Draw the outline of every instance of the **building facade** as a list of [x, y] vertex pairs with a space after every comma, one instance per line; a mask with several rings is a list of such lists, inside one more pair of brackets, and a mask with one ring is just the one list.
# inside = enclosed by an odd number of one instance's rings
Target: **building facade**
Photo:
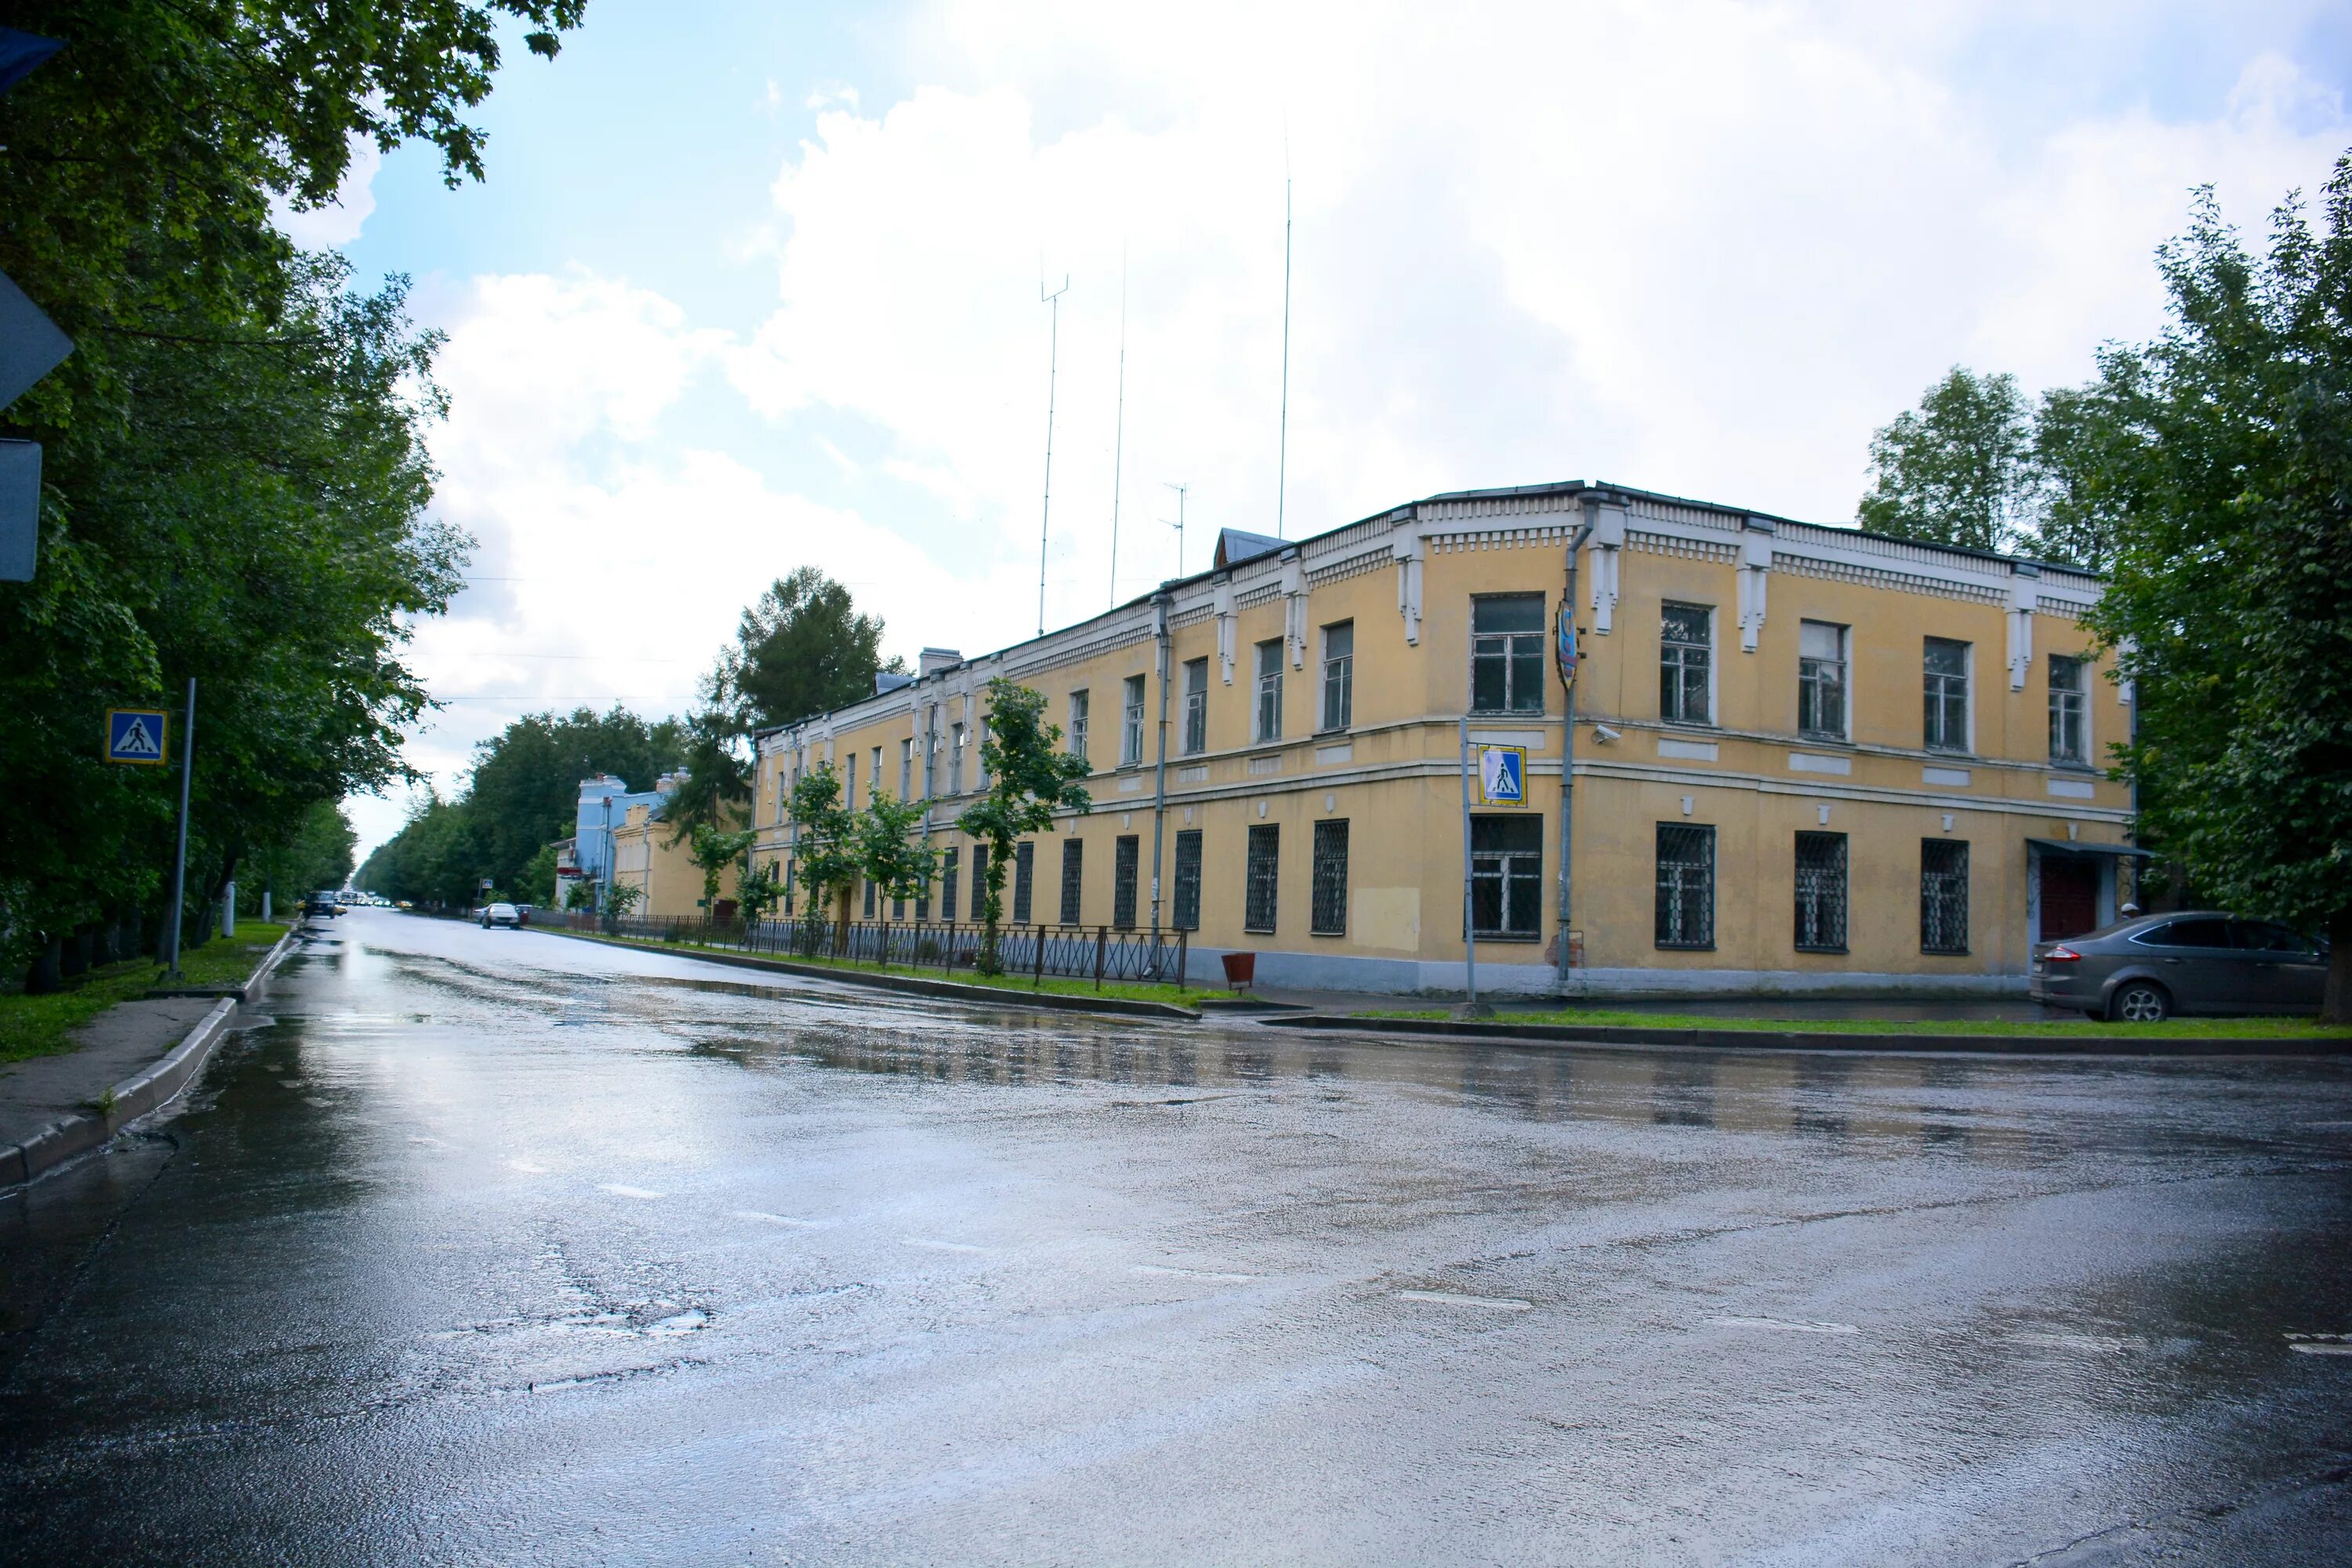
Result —
[[[1619, 487], [1577, 483], [1437, 496], [1288, 545], [1229, 536], [1213, 569], [1082, 623], [972, 660], [930, 649], [912, 683], [761, 738], [755, 855], [790, 860], [789, 791], [799, 772], [828, 761], [860, 806], [877, 790], [922, 802], [943, 869], [931, 897], [887, 909], [861, 888], [856, 918], [976, 919], [976, 845], [952, 825], [981, 791], [986, 684], [1000, 674], [1042, 692], [1071, 750], [1088, 758], [1094, 809], [1024, 845], [1007, 888], [1013, 921], [1190, 931], [1195, 978], [1213, 978], [1221, 952], [1255, 951], [1261, 984], [1455, 992], [1466, 982], [1465, 860], [1481, 989], [1576, 994], [2022, 990], [2032, 942], [2102, 924], [2129, 889], [2131, 800], [2098, 763], [2129, 731], [2131, 694], [2079, 623], [2101, 584], [2075, 569], [1811, 525]], [[1465, 742], [1524, 752], [1523, 805], [1465, 810]], [[1565, 599], [1580, 630], [1571, 723], [1556, 623]]]

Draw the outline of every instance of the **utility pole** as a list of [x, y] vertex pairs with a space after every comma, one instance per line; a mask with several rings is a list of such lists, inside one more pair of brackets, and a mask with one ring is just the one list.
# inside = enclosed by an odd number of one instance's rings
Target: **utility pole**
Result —
[[[1292, 250], [1291, 180], [1286, 173], [1285, 257], [1277, 491], [1277, 539], [1284, 537], [1286, 494], [1286, 439], [1287, 368], [1290, 331]], [[1288, 157], [1286, 136], [1286, 163]]]
[[181, 979], [180, 951], [184, 910], [185, 870], [189, 817], [196, 681], [192, 676], [188, 682], [185, 720], [184, 725], [184, 752], [171, 914], [166, 931], [168, 947], [167, 973], [172, 980]]
[[1163, 481], [1163, 485], [1176, 492], [1179, 500], [1179, 516], [1173, 522], [1166, 524], [1173, 527], [1177, 532], [1179, 556], [1177, 575], [1180, 579], [1183, 574], [1183, 541], [1185, 522], [1185, 501], [1189, 488], [1187, 484]]
[[1058, 346], [1058, 300], [1070, 288], [1067, 274], [1062, 288], [1048, 293], [1041, 279], [1040, 298], [1050, 308], [1048, 422], [1046, 427], [1043, 511], [1041, 519], [1041, 542], [1037, 633], [1043, 637], [1045, 627], [1046, 559], [1050, 528], [1051, 472]]
[[1568, 993], [1571, 970], [1573, 773], [1575, 748], [1575, 681], [1580, 664], [1580, 652], [1576, 646], [1576, 608], [1580, 552], [1594, 529], [1598, 502], [1589, 496], [1585, 500], [1585, 517], [1567, 548], [1565, 592], [1556, 632], [1555, 658], [1564, 687], [1560, 831], [1559, 856], [1559, 930], [1556, 960], [1556, 988], [1563, 996]]
[[1114, 481], [1110, 552], [1109, 604], [1114, 608], [1118, 601], [1117, 563], [1123, 451], [1124, 366], [1127, 334], [1127, 254], [1124, 243], [1122, 248], [1120, 331], [1118, 366], [1117, 412], [1115, 426]]

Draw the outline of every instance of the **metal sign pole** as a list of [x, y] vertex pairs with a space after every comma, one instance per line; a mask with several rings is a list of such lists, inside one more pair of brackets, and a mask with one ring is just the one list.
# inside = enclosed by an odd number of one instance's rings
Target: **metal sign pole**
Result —
[[180, 947], [184, 910], [185, 866], [189, 820], [196, 680], [190, 677], [187, 689], [186, 713], [184, 727], [184, 748], [173, 895], [166, 933], [168, 976], [175, 981], [181, 977]]
[[1471, 815], [1471, 753], [1467, 716], [1460, 721], [1460, 739], [1463, 868], [1463, 909], [1466, 959], [1465, 972], [1468, 1009], [1475, 1014], [1478, 1007], [1475, 969], [1475, 909]]

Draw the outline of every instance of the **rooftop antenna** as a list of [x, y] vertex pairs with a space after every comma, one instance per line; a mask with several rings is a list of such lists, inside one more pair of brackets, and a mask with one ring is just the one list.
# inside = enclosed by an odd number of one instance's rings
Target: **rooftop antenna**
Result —
[[1122, 248], [1120, 331], [1118, 367], [1118, 396], [1115, 429], [1114, 485], [1111, 527], [1109, 599], [1111, 606], [1116, 607], [1118, 598], [1117, 566], [1123, 441], [1124, 363], [1127, 331], [1127, 246], [1123, 240]]
[[1185, 501], [1189, 488], [1187, 484], [1163, 481], [1164, 486], [1176, 491], [1179, 503], [1179, 517], [1171, 522], [1164, 519], [1160, 520], [1176, 530], [1178, 542], [1178, 567], [1177, 577], [1181, 579], [1183, 574], [1183, 544]]
[[1288, 168], [1289, 159], [1286, 115], [1284, 143], [1286, 163], [1285, 253], [1280, 415], [1277, 487], [1277, 539], [1285, 537], [1285, 519], [1286, 497], [1286, 437], [1287, 366], [1290, 330], [1292, 250], [1291, 183]]
[[1041, 268], [1040, 300], [1050, 307], [1048, 421], [1046, 430], [1043, 510], [1041, 519], [1040, 574], [1038, 601], [1038, 635], [1043, 637], [1045, 627], [1046, 559], [1050, 523], [1051, 468], [1058, 348], [1058, 300], [1069, 289], [1068, 274], [1060, 289], [1047, 292]]

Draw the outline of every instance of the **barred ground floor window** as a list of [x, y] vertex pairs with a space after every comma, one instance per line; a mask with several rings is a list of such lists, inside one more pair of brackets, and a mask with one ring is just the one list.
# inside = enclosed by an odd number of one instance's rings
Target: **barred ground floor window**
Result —
[[941, 861], [941, 905], [947, 919], [953, 921], [957, 917], [961, 853], [961, 847], [950, 847], [944, 851]]
[[989, 847], [983, 843], [974, 845], [972, 850], [968, 919], [976, 922], [984, 919]]
[[1016, 924], [1029, 924], [1034, 919], [1034, 900], [1035, 846], [1034, 840], [1025, 840], [1015, 846], [1013, 898], [1012, 920]]
[[1344, 936], [1346, 932], [1349, 825], [1348, 819], [1324, 819], [1314, 823], [1310, 934], [1324, 936]]
[[1969, 847], [1968, 841], [1943, 839], [1921, 840], [1921, 951], [1926, 953], [1964, 954], [1969, 952]]
[[1540, 816], [1517, 815], [1473, 817], [1471, 827], [1472, 871], [1471, 910], [1475, 934], [1482, 938], [1533, 941], [1540, 936], [1543, 822]]
[[1279, 825], [1256, 823], [1248, 828], [1245, 881], [1244, 931], [1255, 933], [1270, 933], [1276, 931], [1279, 848]]
[[864, 906], [863, 910], [864, 918], [869, 921], [875, 918], [877, 911], [877, 886], [871, 879], [861, 879], [863, 885]]
[[1113, 924], [1119, 929], [1132, 929], [1137, 923], [1139, 870], [1139, 835], [1124, 835], [1116, 838], [1114, 846], [1114, 898]]
[[1715, 827], [1708, 826], [1661, 823], [1656, 826], [1656, 871], [1654, 942], [1661, 949], [1712, 949], [1715, 942]]
[[1202, 854], [1202, 831], [1198, 829], [1179, 830], [1176, 837], [1173, 885], [1173, 927], [1182, 931], [1199, 930]]
[[1803, 952], [1844, 952], [1847, 949], [1848, 871], [1846, 835], [1835, 833], [1801, 832], [1796, 835], [1795, 861], [1795, 947]]
[[1084, 841], [1071, 837], [1062, 844], [1060, 906], [1059, 921], [1065, 925], [1081, 924]]

